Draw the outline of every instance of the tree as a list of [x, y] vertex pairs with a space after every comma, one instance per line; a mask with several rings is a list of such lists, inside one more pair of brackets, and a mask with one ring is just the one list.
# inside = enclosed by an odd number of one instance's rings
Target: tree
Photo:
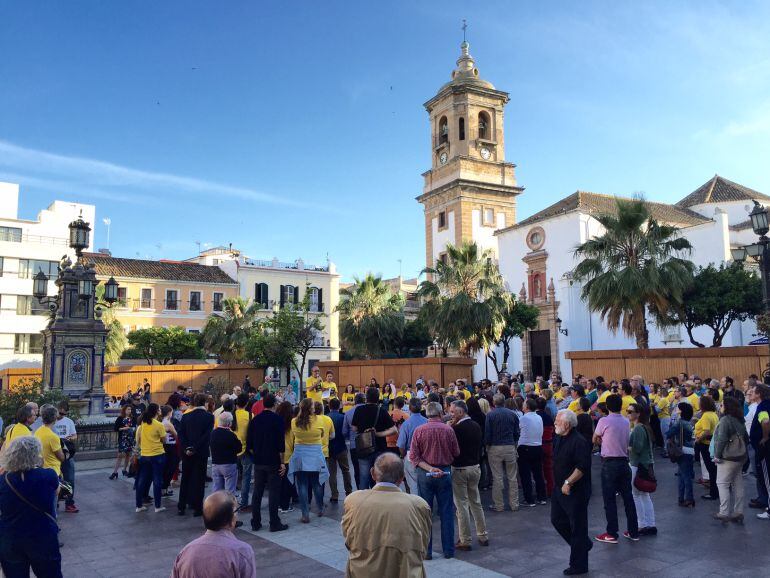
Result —
[[122, 325], [116, 317], [115, 311], [112, 305], [103, 300], [104, 290], [104, 284], [99, 284], [96, 288], [97, 307], [101, 308], [102, 314], [101, 319], [108, 331], [105, 346], [104, 358], [105, 364], [110, 366], [118, 364], [124, 352], [128, 346], [128, 341]]
[[501, 336], [486, 352], [487, 358], [492, 362], [498, 375], [502, 370], [502, 366], [498, 366], [498, 360], [496, 348], [502, 346], [503, 350], [502, 359], [503, 364], [509, 358], [511, 341], [515, 337], [521, 338], [527, 330], [535, 329], [538, 324], [539, 312], [539, 308], [517, 300], [512, 296], [513, 303], [505, 318], [505, 327]]
[[216, 355], [223, 361], [227, 363], [238, 363], [247, 360], [246, 351], [247, 345], [257, 323], [257, 311], [261, 308], [261, 304], [254, 302], [250, 304], [244, 299], [238, 296], [224, 299], [222, 303], [223, 308], [222, 312], [212, 313], [208, 318], [201, 334], [201, 343], [205, 350]]
[[712, 265], [699, 269], [688, 289], [684, 292], [682, 303], [661, 314], [656, 311], [660, 325], [684, 325], [692, 345], [706, 347], [693, 337], [694, 327], [707, 326], [713, 331], [711, 347], [719, 347], [733, 322], [755, 317], [763, 312], [761, 281], [756, 275], [746, 270], [739, 264], [721, 265], [717, 268]]
[[133, 331], [128, 334], [128, 341], [135, 353], [147, 360], [149, 365], [156, 363], [163, 365], [176, 364], [179, 359], [190, 358], [201, 358], [202, 354], [198, 341], [198, 335], [188, 332], [182, 327], [152, 327]]
[[465, 355], [470, 355], [481, 349], [487, 349], [501, 338], [506, 322], [506, 315], [512, 304], [511, 296], [505, 289], [503, 280], [491, 251], [480, 249], [475, 242], [466, 242], [459, 246], [447, 245], [447, 260], [438, 262], [435, 267], [423, 269], [423, 273], [430, 275], [429, 279], [421, 282], [417, 295], [425, 300], [419, 316], [425, 321], [430, 332], [435, 336], [440, 345], [455, 348]]
[[396, 342], [393, 352], [398, 358], [419, 357], [425, 356], [426, 349], [431, 346], [433, 339], [424, 320], [419, 318], [412, 321], [405, 321], [404, 327], [401, 339]]
[[342, 343], [347, 352], [353, 355], [369, 358], [380, 356], [392, 349], [394, 344], [401, 338], [404, 329], [403, 298], [399, 295], [392, 292], [390, 286], [383, 282], [381, 278], [370, 273], [362, 279], [355, 278], [354, 286], [340, 290], [341, 301], [336, 309], [340, 314], [339, 326]]
[[626, 200], [616, 199], [618, 213], [595, 216], [604, 229], [602, 234], [583, 243], [574, 249], [576, 257], [582, 259], [573, 272], [573, 279], [583, 283], [582, 297], [592, 312], [599, 312], [602, 319], [614, 333], [621, 327], [626, 336], [634, 336], [638, 349], [647, 349], [649, 336], [646, 321], [647, 308], [653, 308], [657, 311], [667, 311], [680, 305], [685, 291], [692, 281], [693, 263], [679, 256], [689, 253], [692, 248], [689, 241], [679, 236], [678, 227], [660, 223], [653, 217], [647, 204], [643, 199]]

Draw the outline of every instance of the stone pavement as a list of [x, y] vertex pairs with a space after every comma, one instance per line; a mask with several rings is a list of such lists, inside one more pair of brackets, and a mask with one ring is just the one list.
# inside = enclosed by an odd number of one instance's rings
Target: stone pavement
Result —
[[[659, 459], [656, 465], [660, 486], [654, 497], [659, 534], [634, 543], [623, 540], [617, 545], [595, 543], [590, 556], [591, 576], [754, 576], [766, 574], [770, 563], [770, 523], [755, 518], [756, 510], [746, 510], [746, 526], [723, 526], [710, 517], [717, 507], [714, 503], [700, 500], [694, 511], [676, 506], [676, 480], [672, 464]], [[135, 514], [131, 484], [126, 480], [108, 481], [109, 470], [93, 470], [77, 475], [78, 514], [60, 514], [64, 577], [123, 576], [139, 572], [146, 577], [167, 576], [180, 549], [203, 532], [201, 518], [177, 517], [173, 500], [167, 500], [168, 510], [156, 515], [153, 511]], [[458, 553], [456, 559], [446, 560], [435, 550], [434, 560], [425, 563], [429, 576], [560, 576], [568, 561], [569, 550], [550, 525], [548, 505], [502, 513], [486, 512], [491, 546]], [[319, 578], [343, 575], [347, 556], [339, 525], [342, 503], [327, 505], [327, 516], [320, 518], [312, 515], [310, 525], [299, 524], [299, 510], [283, 516], [291, 529], [281, 533], [237, 531], [237, 536], [253, 546], [261, 576], [311, 576]], [[602, 533], [605, 522], [599, 484], [599, 460], [594, 457], [593, 495], [589, 511], [589, 526], [592, 535]], [[749, 498], [754, 496], [754, 477], [749, 475], [745, 480]], [[620, 529], [626, 523], [620, 506]], [[242, 519], [248, 528], [249, 518], [247, 513]], [[438, 537], [439, 526], [436, 520], [433, 526]], [[440, 548], [440, 540], [434, 540], [434, 548]], [[483, 496], [485, 504], [489, 502], [488, 492]], [[703, 493], [698, 485], [696, 495]]]

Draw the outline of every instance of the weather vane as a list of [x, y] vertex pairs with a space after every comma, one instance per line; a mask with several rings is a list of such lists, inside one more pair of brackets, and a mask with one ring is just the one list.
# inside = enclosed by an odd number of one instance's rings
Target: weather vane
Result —
[[466, 40], [466, 32], [467, 26], [466, 19], [463, 19], [462, 21], [463, 23], [462, 27], [463, 33], [463, 42], [467, 41]]

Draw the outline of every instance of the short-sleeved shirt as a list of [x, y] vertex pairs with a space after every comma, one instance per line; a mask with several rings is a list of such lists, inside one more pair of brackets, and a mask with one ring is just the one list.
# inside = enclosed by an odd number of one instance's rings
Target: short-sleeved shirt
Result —
[[235, 432], [242, 445], [242, 450], [239, 454], [239, 456], [245, 453], [247, 441], [247, 434], [250, 417], [249, 412], [244, 409], [236, 409], [235, 413], [238, 427], [237, 431]]
[[[379, 404], [365, 404], [356, 408], [353, 416], [352, 423], [359, 433], [367, 429], [374, 427], [375, 431], [379, 432], [387, 430], [394, 426], [394, 422], [388, 412], [382, 409]], [[387, 445], [386, 438], [382, 437], [376, 437], [375, 442], [376, 450], [383, 452], [387, 450]]]
[[712, 411], [708, 411], [703, 413], [702, 417], [695, 423], [695, 437], [697, 441], [702, 436], [707, 436], [707, 437], [699, 441], [707, 443], [714, 432], [719, 421], [719, 418], [716, 413]]
[[6, 443], [8, 443], [14, 439], [25, 436], [31, 436], [32, 434], [31, 429], [24, 424], [18, 423], [9, 428], [6, 438]]
[[151, 457], [165, 454], [163, 443], [165, 439], [166, 433], [165, 429], [162, 423], [154, 419], [151, 424], [142, 423], [138, 430], [141, 436], [140, 443], [140, 451], [142, 457]]
[[630, 433], [630, 423], [628, 419], [621, 415], [616, 413], [611, 413], [599, 420], [594, 434], [601, 437], [601, 456], [604, 458], [619, 457], [628, 458], [628, 452]]
[[318, 415], [319, 425], [323, 428], [322, 447], [324, 457], [329, 457], [329, 445], [331, 436], [335, 434], [335, 428], [332, 419], [327, 415]]
[[314, 401], [322, 402], [322, 391], [316, 391], [316, 386], [322, 383], [323, 379], [321, 377], [317, 378], [312, 376], [306, 379], [305, 386], [306, 396]]
[[42, 445], [42, 449], [43, 467], [53, 469], [57, 475], [61, 475], [61, 463], [55, 453], [62, 450], [62, 445], [59, 437], [50, 427], [44, 426], [38, 429], [35, 433], [35, 437], [39, 439]]
[[52, 428], [55, 433], [61, 438], [67, 438], [76, 435], [76, 428], [74, 423], [72, 419], [68, 417], [62, 417], [53, 424]]

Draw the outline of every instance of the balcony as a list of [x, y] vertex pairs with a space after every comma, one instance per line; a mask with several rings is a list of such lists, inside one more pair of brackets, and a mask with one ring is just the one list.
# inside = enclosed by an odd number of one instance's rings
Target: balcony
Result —
[[254, 267], [303, 271], [329, 272], [329, 266], [321, 266], [306, 264], [301, 258], [294, 262], [282, 262], [276, 259], [270, 260], [258, 260], [246, 258], [242, 260], [243, 265]]

